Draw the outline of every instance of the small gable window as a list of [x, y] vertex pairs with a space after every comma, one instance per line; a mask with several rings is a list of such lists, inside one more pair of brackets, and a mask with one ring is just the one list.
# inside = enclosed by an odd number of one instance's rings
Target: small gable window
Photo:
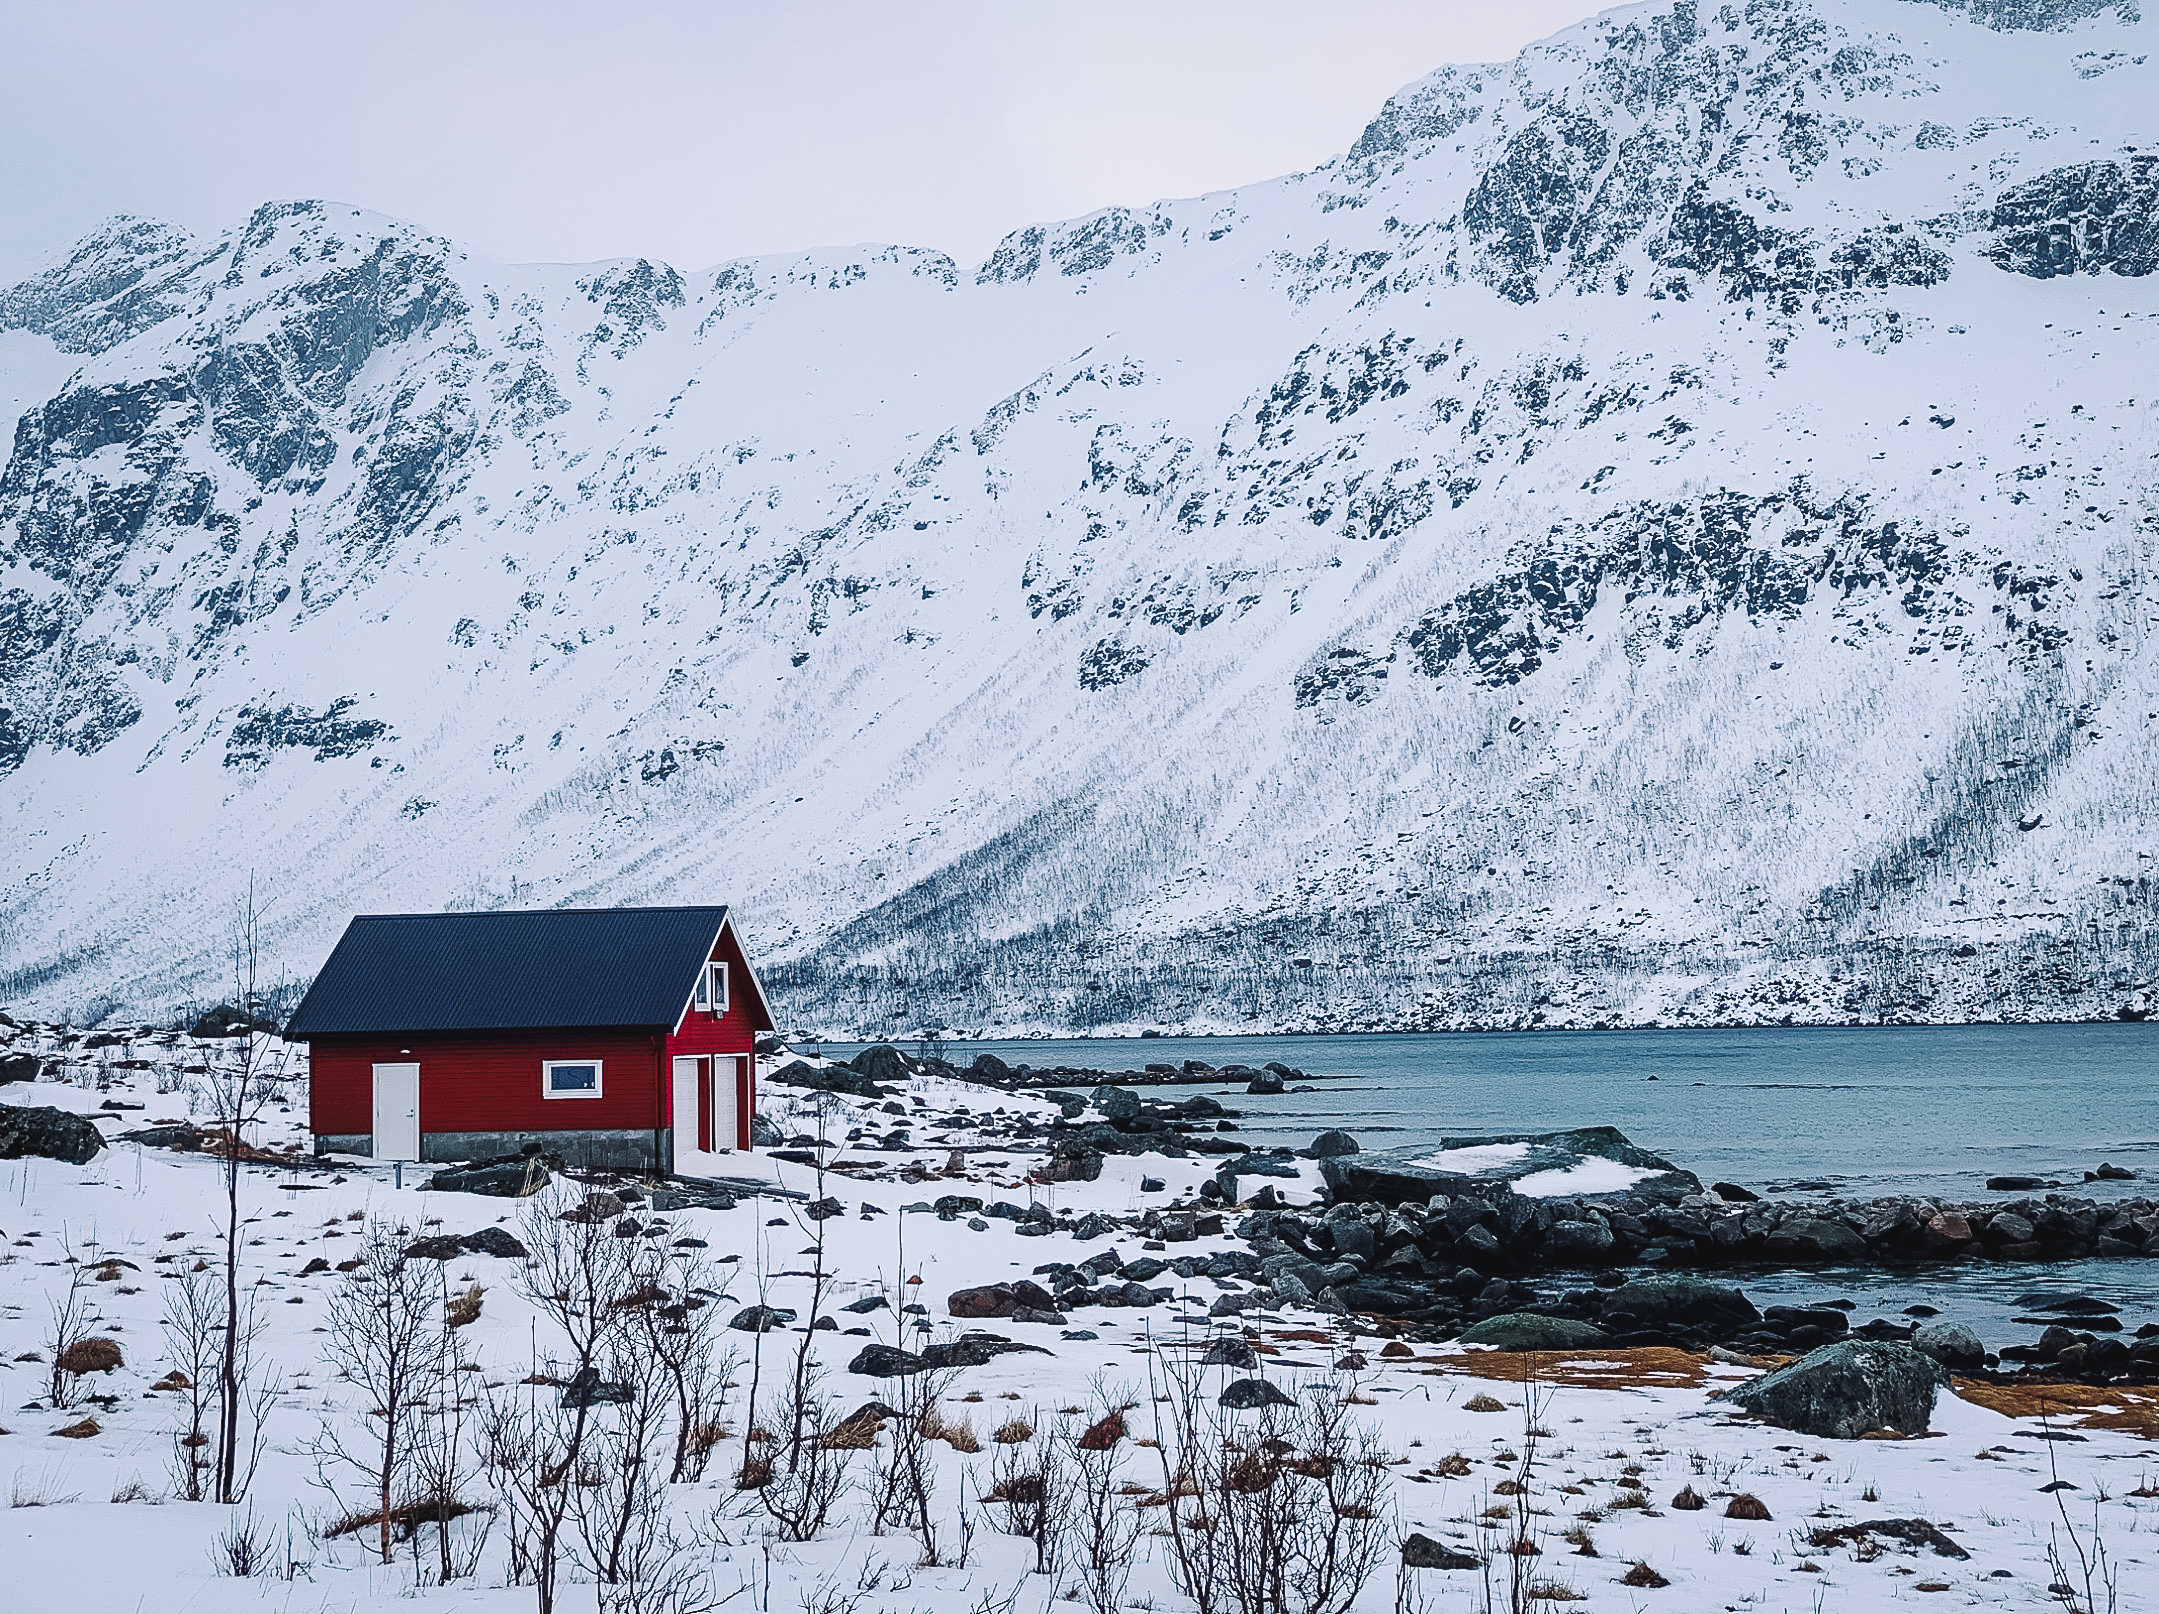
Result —
[[728, 966], [724, 963], [708, 963], [699, 976], [695, 991], [694, 1005], [698, 1010], [716, 1015], [726, 1014], [728, 1006]]
[[543, 1061], [543, 1095], [547, 1098], [599, 1098], [602, 1093], [602, 1063], [596, 1060], [558, 1061]]

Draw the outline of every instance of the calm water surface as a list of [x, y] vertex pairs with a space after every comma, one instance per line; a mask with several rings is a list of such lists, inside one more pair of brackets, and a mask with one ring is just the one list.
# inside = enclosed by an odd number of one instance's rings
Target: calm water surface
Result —
[[[2159, 1190], [2159, 1024], [1897, 1027], [997, 1041], [948, 1045], [945, 1055], [963, 1064], [985, 1051], [1014, 1064], [1132, 1070], [1151, 1062], [1261, 1065], [1271, 1060], [1342, 1078], [1277, 1098], [1249, 1097], [1238, 1086], [1178, 1088], [1177, 1096], [1211, 1091], [1239, 1112], [1245, 1142], [1304, 1146], [1321, 1128], [1346, 1127], [1369, 1149], [1435, 1145], [1441, 1137], [1609, 1124], [1709, 1181], [1730, 1180], [1766, 1193], [1808, 1182], [1851, 1197], [1900, 1192], [1985, 1200], [1984, 1179], [2002, 1173], [2057, 1177], [2098, 1198]], [[1795, 1273], [1746, 1281], [1757, 1300], [1849, 1294], [1869, 1314], [1924, 1300], [1970, 1323], [1994, 1344], [2029, 1335], [2009, 1324], [2014, 1295], [2033, 1288], [2077, 1287], [2130, 1306], [2132, 1318], [2159, 1308], [2159, 1262], [2142, 1260], [2043, 1267], [1979, 1267], [1921, 1278], [1875, 1273]], [[2104, 1160], [2139, 1172], [2138, 1183], [2081, 1185], [2081, 1174]], [[831, 1044], [822, 1051], [844, 1058], [862, 1046]]]

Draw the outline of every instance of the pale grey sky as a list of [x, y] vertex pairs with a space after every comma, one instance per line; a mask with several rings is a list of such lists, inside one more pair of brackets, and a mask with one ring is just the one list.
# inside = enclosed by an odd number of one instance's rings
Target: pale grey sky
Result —
[[1215, 189], [1309, 166], [1345, 148], [1390, 92], [1445, 62], [1494, 61], [1601, 8], [1589, 0], [808, 0], [787, 4], [675, 0], [378, 0], [336, 6], [291, 0], [0, 0], [0, 285], [12, 283], [115, 211], [163, 217], [210, 235], [271, 197], [325, 196], [407, 218], [503, 260], [578, 261], [642, 253], [690, 270], [741, 255], [871, 240], [934, 246], [972, 263], [1016, 225]]

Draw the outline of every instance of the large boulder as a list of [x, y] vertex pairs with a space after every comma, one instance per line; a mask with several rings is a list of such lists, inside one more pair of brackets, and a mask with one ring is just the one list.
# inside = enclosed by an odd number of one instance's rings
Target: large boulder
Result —
[[845, 1065], [815, 1066], [798, 1059], [764, 1077], [769, 1084], [789, 1086], [820, 1092], [831, 1092], [872, 1099], [885, 1098], [887, 1094], [870, 1075]]
[[1347, 1132], [1339, 1129], [1330, 1129], [1320, 1133], [1314, 1138], [1310, 1152], [1318, 1159], [1335, 1159], [1361, 1153], [1361, 1146], [1356, 1138]]
[[1645, 1328], [1705, 1327], [1723, 1331], [1758, 1322], [1761, 1314], [1739, 1289], [1689, 1274], [1668, 1274], [1637, 1278], [1603, 1293], [1604, 1314], [1627, 1313]]
[[1484, 1320], [1460, 1334], [1459, 1343], [1489, 1346], [1508, 1351], [1539, 1352], [1595, 1347], [1609, 1337], [1604, 1330], [1587, 1322], [1535, 1313], [1507, 1313]]
[[36, 1054], [18, 1053], [0, 1054], [0, 1085], [21, 1082], [31, 1082], [37, 1079], [44, 1063]]
[[452, 1167], [435, 1172], [426, 1185], [428, 1191], [469, 1193], [495, 1197], [524, 1197], [535, 1193], [550, 1181], [549, 1167], [539, 1158], [512, 1157], [504, 1159]]
[[88, 1163], [104, 1146], [104, 1140], [92, 1122], [80, 1116], [58, 1108], [0, 1105], [0, 1160], [33, 1157], [49, 1158], [77, 1165]]
[[1918, 1330], [1911, 1340], [1911, 1345], [1948, 1369], [1959, 1370], [1984, 1368], [1986, 1361], [1986, 1349], [1978, 1335], [1966, 1325], [1952, 1322], [1930, 1324]]
[[1046, 1290], [1031, 1281], [1023, 1279], [955, 1291], [948, 1297], [948, 1310], [954, 1318], [977, 1319], [1011, 1317], [1021, 1307], [1036, 1311], [1055, 1310], [1056, 1301]]
[[1885, 1428], [1909, 1436], [1928, 1432], [1937, 1391], [1947, 1374], [1932, 1357], [1908, 1345], [1854, 1339], [1822, 1347], [1777, 1370], [1726, 1392], [1726, 1400], [1775, 1426], [1813, 1437], [1851, 1439]]
[[1867, 1244], [1860, 1234], [1842, 1223], [1824, 1218], [1802, 1216], [1785, 1220], [1769, 1236], [1765, 1247], [1772, 1258], [1801, 1261], [1864, 1261], [1868, 1254]]
[[[1319, 1167], [1335, 1199], [1398, 1205], [1407, 1201], [1425, 1205], [1434, 1195], [1488, 1197], [1511, 1193], [1513, 1184], [1521, 1179], [1571, 1171], [1594, 1159], [1634, 1168], [1627, 1194], [1671, 1203], [1702, 1190], [1699, 1179], [1660, 1156], [1639, 1148], [1614, 1127], [1593, 1127], [1560, 1132], [1441, 1138], [1438, 1145], [1321, 1159]], [[1560, 1184], [1549, 1191], [1579, 1198], [1596, 1198], [1598, 1193]]]
[[1131, 1122], [1140, 1116], [1143, 1106], [1140, 1097], [1132, 1091], [1110, 1085], [1100, 1085], [1089, 1094], [1090, 1101], [1106, 1120], [1112, 1123]]
[[878, 1044], [864, 1050], [849, 1062], [852, 1069], [873, 1083], [905, 1084], [915, 1073], [916, 1067], [900, 1050], [890, 1044]]

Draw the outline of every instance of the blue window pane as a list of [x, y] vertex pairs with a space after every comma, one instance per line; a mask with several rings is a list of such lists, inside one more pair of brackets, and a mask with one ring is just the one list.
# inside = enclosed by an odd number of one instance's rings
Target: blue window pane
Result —
[[591, 1091], [596, 1089], [598, 1084], [598, 1068], [593, 1065], [555, 1065], [551, 1072], [551, 1083], [554, 1090], [560, 1092]]

